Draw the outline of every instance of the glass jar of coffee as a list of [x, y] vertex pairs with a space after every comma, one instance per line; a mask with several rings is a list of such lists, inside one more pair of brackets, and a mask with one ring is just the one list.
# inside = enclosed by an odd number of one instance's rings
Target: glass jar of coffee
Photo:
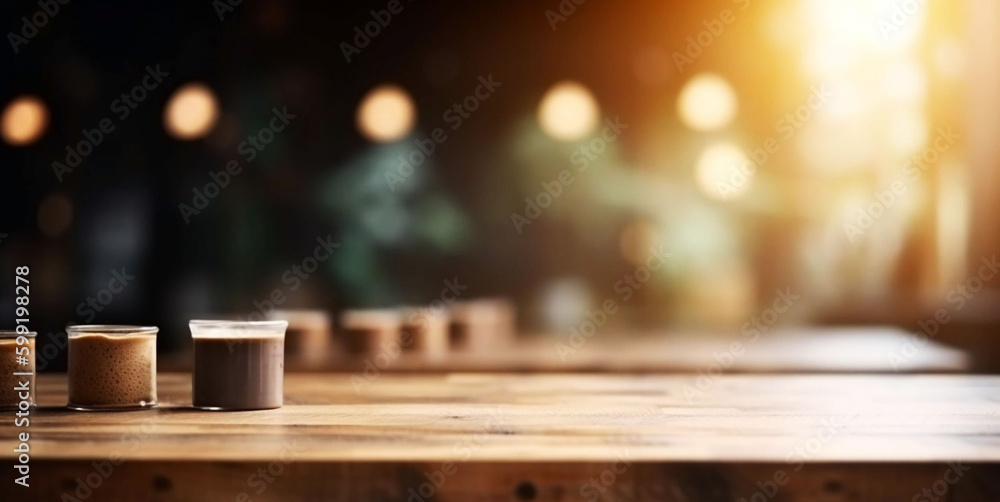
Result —
[[157, 406], [156, 369], [156, 343], [157, 327], [110, 325], [78, 325], [67, 327], [68, 343], [68, 374], [69, 386], [68, 407], [77, 410], [106, 410], [147, 408]]
[[194, 346], [194, 366], [192, 388], [192, 403], [194, 407], [209, 410], [254, 410], [280, 408], [283, 404], [284, 340], [288, 322], [281, 320], [252, 322], [192, 320], [189, 324]]
[[22, 327], [21, 332], [0, 330], [0, 410], [27, 409], [35, 404], [35, 341], [36, 333], [27, 331]]

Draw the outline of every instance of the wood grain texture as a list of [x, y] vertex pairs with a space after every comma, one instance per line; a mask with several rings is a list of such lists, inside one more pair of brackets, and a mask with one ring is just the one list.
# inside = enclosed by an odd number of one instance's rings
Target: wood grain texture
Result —
[[[797, 471], [784, 464], [633, 463], [629, 465], [609, 463], [460, 463], [444, 475], [440, 463], [321, 463], [304, 461], [221, 463], [125, 462], [97, 482], [93, 465], [79, 461], [51, 461], [37, 467], [32, 489], [13, 489], [8, 482], [0, 485], [1, 500], [34, 501], [94, 501], [263, 502], [314, 501], [347, 502], [497, 502], [501, 501], [576, 502], [618, 501], [625, 502], [860, 502], [995, 502], [1000, 499], [1000, 466], [993, 464], [962, 464], [957, 467], [965, 472], [952, 485], [943, 481], [951, 466], [944, 464], [811, 464]], [[90, 475], [95, 487], [80, 488], [82, 481]], [[776, 475], [784, 484], [774, 482]]]
[[[40, 408], [31, 416], [32, 452], [34, 459], [86, 459], [119, 455], [126, 460], [162, 460], [267, 461], [278, 457], [293, 444], [298, 459], [331, 462], [376, 461], [446, 461], [458, 458], [480, 461], [607, 462], [619, 458], [625, 450], [634, 461], [788, 462], [790, 458], [810, 462], [946, 462], [954, 459], [1000, 463], [1000, 377], [948, 376], [889, 376], [691, 375], [661, 376], [462, 374], [383, 374], [366, 381], [363, 374], [286, 374], [286, 404], [282, 409], [244, 412], [207, 412], [190, 409], [190, 378], [181, 374], [161, 374], [159, 380], [161, 408], [147, 411], [88, 413], [64, 410], [66, 381], [63, 375], [40, 375], [38, 382]], [[15, 429], [10, 420], [0, 424], [0, 456], [11, 459]]]
[[[469, 374], [382, 374], [361, 385], [363, 374], [286, 374], [286, 406], [276, 411], [206, 412], [190, 410], [190, 378], [183, 374], [160, 374], [160, 409], [129, 412], [75, 412], [63, 409], [67, 384], [63, 375], [43, 375], [38, 378], [40, 407], [31, 415], [32, 488], [16, 487], [9, 472], [0, 479], [0, 500], [313, 501], [679, 501], [873, 501], [932, 501], [920, 495], [925, 488], [945, 490], [942, 501], [988, 502], [1000, 499], [1000, 377], [964, 376], [733, 375]], [[0, 422], [0, 456], [11, 462], [14, 428], [6, 421]], [[961, 473], [952, 484], [943, 480], [956, 464]]]

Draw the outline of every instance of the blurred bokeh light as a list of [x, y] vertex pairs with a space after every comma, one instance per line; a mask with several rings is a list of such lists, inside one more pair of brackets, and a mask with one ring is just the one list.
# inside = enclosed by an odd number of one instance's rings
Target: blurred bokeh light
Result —
[[597, 125], [599, 113], [599, 105], [590, 91], [580, 83], [569, 81], [558, 83], [548, 90], [542, 98], [538, 109], [538, 120], [543, 131], [553, 138], [563, 141], [572, 141], [580, 139], [591, 133]]
[[362, 100], [358, 108], [356, 118], [358, 128], [362, 135], [371, 141], [383, 143], [396, 141], [408, 135], [415, 125], [417, 113], [415, 104], [410, 96], [403, 88], [393, 85], [382, 85], [371, 90]]
[[216, 97], [209, 87], [200, 83], [189, 83], [176, 90], [167, 103], [164, 115], [164, 125], [166, 129], [173, 137], [183, 140], [190, 140], [202, 138], [212, 131], [217, 121], [219, 114], [219, 107]]
[[696, 164], [696, 178], [699, 188], [703, 193], [711, 198], [721, 200], [729, 200], [740, 196], [749, 188], [755, 171], [755, 167], [743, 151], [733, 143], [717, 143], [706, 148], [699, 157]]
[[678, 98], [678, 112], [680, 120], [687, 126], [697, 131], [709, 131], [721, 129], [730, 124], [736, 115], [738, 106], [738, 101], [734, 90], [726, 80], [716, 74], [701, 74], [695, 76], [683, 86]]
[[[14, 64], [1, 102], [3, 143], [32, 148], [0, 148], [12, 175], [0, 182], [3, 228], [30, 249], [33, 234], [79, 274], [101, 273], [119, 262], [155, 265], [148, 291], [182, 291], [184, 315], [163, 307], [155, 295], [136, 300], [151, 321], [176, 319], [203, 308], [246, 310], [275, 287], [284, 266], [300, 261], [317, 235], [330, 235], [342, 245], [292, 301], [309, 308], [381, 307], [398, 302], [424, 304], [436, 296], [441, 277], [468, 279], [475, 294], [509, 295], [525, 307], [527, 326], [566, 329], [605, 298], [620, 298], [615, 284], [662, 247], [673, 255], [614, 320], [619, 324], [738, 328], [788, 286], [808, 296], [795, 320], [897, 322], [965, 279], [974, 260], [995, 251], [993, 199], [997, 124], [996, 5], [938, 1], [856, 0], [783, 0], [765, 5], [728, 5], [736, 20], [717, 20], [720, 6], [639, 2], [591, 6], [555, 32], [530, 7], [514, 6], [495, 24], [473, 2], [413, 11], [348, 65], [330, 64], [327, 34], [339, 43], [371, 9], [355, 5], [357, 18], [341, 16], [343, 8], [291, 1], [225, 20], [226, 44], [201, 44], [199, 24], [148, 24], [162, 31], [132, 46], [51, 46], [51, 70]], [[163, 110], [140, 110], [95, 149], [94, 131], [120, 93], [137, 84], [138, 73], [115, 66], [121, 47], [163, 62], [162, 39], [185, 49], [172, 56], [178, 75], [149, 98]], [[238, 180], [220, 171], [235, 154], [258, 155], [237, 145], [265, 123], [268, 110], [287, 106], [295, 121]], [[500, 90], [468, 114], [452, 111], [471, 94], [482, 100], [479, 75], [495, 76]], [[74, 171], [56, 193], [49, 167], [56, 160]], [[176, 216], [181, 203], [197, 208], [196, 225]], [[526, 216], [531, 227], [511, 225], [512, 212]], [[49, 315], [56, 329], [71, 320]], [[413, 44], [414, 32], [435, 36]], [[956, 139], [938, 139], [953, 128]], [[172, 12], [174, 6], [142, 6]]]
[[557, 277], [541, 287], [539, 297], [537, 302], [542, 311], [541, 315], [545, 327], [549, 329], [563, 330], [575, 325], [585, 319], [588, 308], [593, 304], [594, 298], [586, 281], [579, 277]]
[[13, 99], [4, 110], [2, 118], [2, 134], [5, 141], [9, 144], [15, 146], [21, 146], [30, 144], [38, 140], [46, 130], [48, 125], [48, 111], [46, 106], [39, 98], [32, 96], [20, 96]]

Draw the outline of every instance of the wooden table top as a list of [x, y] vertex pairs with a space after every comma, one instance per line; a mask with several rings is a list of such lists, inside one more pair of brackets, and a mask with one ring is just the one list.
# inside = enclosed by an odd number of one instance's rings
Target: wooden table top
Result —
[[[58, 460], [119, 457], [129, 460], [193, 460], [240, 461], [273, 459], [292, 449], [297, 459], [332, 462], [469, 460], [474, 461], [610, 461], [624, 456], [637, 461], [678, 461], [829, 462], [1000, 461], [1000, 377], [943, 375], [676, 375], [671, 376], [555, 374], [383, 374], [366, 381], [362, 374], [286, 374], [285, 407], [276, 410], [241, 412], [207, 412], [190, 409], [190, 377], [184, 373], [159, 375], [160, 408], [133, 412], [77, 412], [62, 408], [66, 400], [66, 375], [40, 374], [37, 384], [39, 408], [32, 412], [30, 429], [32, 460]], [[0, 422], [0, 457], [11, 459], [16, 430], [11, 419]]]

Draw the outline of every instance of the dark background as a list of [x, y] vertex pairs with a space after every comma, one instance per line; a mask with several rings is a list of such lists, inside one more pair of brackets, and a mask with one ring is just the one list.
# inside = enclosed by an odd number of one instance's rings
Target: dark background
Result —
[[[10, 235], [3, 245], [3, 266], [31, 265], [33, 329], [43, 334], [82, 320], [76, 306], [102, 288], [121, 267], [137, 278], [94, 321], [160, 325], [168, 347], [186, 325], [180, 313], [247, 313], [279, 283], [281, 272], [311, 253], [317, 236], [331, 235], [345, 246], [306, 286], [310, 293], [291, 294], [290, 304], [326, 308], [428, 302], [438, 296], [442, 279], [457, 277], [477, 296], [502, 294], [525, 295], [547, 275], [577, 271], [609, 285], [628, 268], [612, 240], [602, 248], [542, 219], [521, 237], [513, 233], [508, 213], [523, 209], [523, 194], [518, 191], [508, 150], [510, 131], [532, 117], [538, 98], [554, 82], [569, 77], [586, 80], [614, 113], [633, 113], [623, 89], [635, 85], [619, 76], [631, 74], [631, 47], [661, 40], [668, 29], [644, 34], [635, 21], [650, 4], [585, 3], [553, 31], [543, 11], [558, 5], [403, 1], [404, 10], [348, 65], [339, 46], [387, 3], [245, 2], [219, 18], [211, 1], [171, 3], [104, 2], [66, 4], [17, 54], [5, 46], [0, 95], [36, 94], [50, 106], [50, 127], [41, 141], [24, 148], [1, 147], [0, 230]], [[419, 137], [444, 124], [439, 114], [474, 90], [479, 76], [492, 74], [503, 86], [436, 151], [418, 188], [391, 198], [382, 193], [356, 196], [346, 210], [337, 201], [357, 188], [346, 173], [374, 149], [355, 129], [354, 114], [359, 99], [375, 85], [391, 81], [409, 90], [419, 105]], [[285, 107], [298, 118], [203, 211], [185, 226], [177, 208], [232, 158], [238, 158], [234, 145], [267, 122], [274, 107]], [[206, 141], [180, 142], [163, 132], [162, 109], [174, 88], [191, 81], [204, 81], [216, 92], [225, 115], [216, 133]], [[354, 222], [365, 208], [391, 206], [381, 218], [419, 214], [427, 204], [443, 208], [455, 222], [436, 240], [409, 229], [390, 239], [373, 238]], [[60, 183], [51, 164], [65, 159], [65, 148], [109, 116], [117, 128]], [[49, 238], [38, 231], [37, 209], [44, 196], [56, 191], [70, 198], [74, 220], [66, 233]], [[158, 65], [171, 75], [121, 122], [111, 110], [111, 103], [142, 80], [147, 65]], [[40, 10], [35, 2], [6, 2], [0, 12], [4, 31], [21, 31], [20, 17]], [[363, 174], [380, 182], [381, 169]], [[11, 313], [3, 311], [0, 320], [10, 323]], [[12, 290], [0, 292], [7, 304]]]
[[[17, 53], [0, 46], [0, 96], [6, 101], [25, 93], [37, 95], [49, 106], [50, 124], [41, 140], [25, 147], [0, 146], [0, 232], [10, 235], [0, 245], [0, 271], [9, 278], [15, 266], [31, 266], [32, 328], [43, 336], [86, 321], [77, 306], [101, 290], [121, 267], [136, 278], [92, 322], [160, 325], [162, 348], [178, 348], [187, 338], [186, 320], [204, 316], [248, 316], [276, 288], [288, 293], [287, 307], [329, 309], [428, 303], [437, 298], [446, 278], [468, 285], [468, 297], [510, 296], [520, 308], [522, 328], [546, 327], [541, 304], [555, 283], [589, 292], [592, 306], [615, 294], [613, 284], [637, 267], [622, 254], [619, 235], [654, 206], [670, 237], [651, 242], [675, 251], [675, 261], [629, 304], [623, 319], [633, 326], [721, 327], [770, 302], [775, 290], [792, 284], [809, 293], [808, 257], [798, 243], [812, 238], [814, 196], [849, 185], [882, 186], [869, 172], [832, 180], [802, 170], [804, 160], [787, 147], [759, 173], [764, 188], [749, 205], [723, 204], [700, 197], [690, 173], [700, 147], [721, 136], [688, 132], [676, 117], [677, 90], [695, 73], [706, 70], [722, 75], [738, 90], [740, 111], [731, 134], [749, 149], [773, 134], [774, 121], [806, 100], [813, 84], [798, 61], [799, 40], [773, 41], [766, 35], [772, 12], [795, 1], [755, 4], [743, 13], [736, 2], [585, 1], [553, 28], [545, 11], [560, 9], [560, 2], [402, 1], [403, 10], [348, 64], [340, 48], [388, 2], [245, 1], [220, 17], [213, 2], [69, 2]], [[539, 99], [553, 84], [570, 78], [586, 85], [600, 104], [602, 118], [621, 117], [631, 128], [601, 158], [593, 176], [566, 194], [519, 235], [509, 219], [565, 167], [574, 147], [545, 139], [534, 119]], [[928, 282], [947, 290], [936, 271], [934, 195], [890, 266], [890, 281], [874, 299], [849, 287], [809, 303], [822, 307], [797, 316], [798, 322], [891, 322], [909, 326], [921, 315], [915, 299]], [[369, 90], [387, 82], [403, 87], [412, 96], [418, 111], [417, 128], [405, 141], [374, 145], [359, 134], [354, 121], [358, 103]], [[445, 126], [441, 113], [473, 92], [481, 75], [503, 83], [398, 191], [389, 191], [383, 174], [435, 128]], [[188, 225], [177, 209], [231, 160], [240, 158], [237, 144], [267, 124], [273, 109], [285, 108], [297, 118]], [[222, 115], [213, 132], [204, 140], [180, 141], [164, 132], [163, 109], [174, 90], [190, 81], [206, 83], [217, 96]], [[670, 58], [725, 7], [737, 11], [738, 19], [681, 73]], [[51, 166], [106, 116], [117, 128], [60, 183]], [[317, 238], [329, 235], [342, 245], [298, 291], [287, 292], [282, 273], [312, 254]], [[171, 74], [122, 122], [110, 104], [141, 81], [150, 64]], [[959, 91], [930, 80], [931, 123], [964, 123]], [[73, 219], [67, 230], [51, 237], [39, 231], [39, 205], [53, 193], [70, 201]], [[737, 315], [717, 314], [716, 294], [728, 292], [732, 266], [720, 249], [738, 258], [738, 271], [752, 278], [749, 297], [736, 296]], [[0, 31], [20, 32], [23, 17], [39, 11], [37, 2], [5, 2], [0, 9]], [[0, 304], [12, 305], [13, 284], [0, 290]], [[613, 202], [597, 194], [592, 185], [617, 191]], [[0, 326], [12, 323], [12, 311], [0, 308]], [[846, 282], [863, 283], [865, 273], [852, 270]], [[635, 69], [643, 54], [654, 55], [642, 72]], [[941, 26], [962, 25], [939, 15]], [[828, 270], [850, 266], [828, 261]]]

